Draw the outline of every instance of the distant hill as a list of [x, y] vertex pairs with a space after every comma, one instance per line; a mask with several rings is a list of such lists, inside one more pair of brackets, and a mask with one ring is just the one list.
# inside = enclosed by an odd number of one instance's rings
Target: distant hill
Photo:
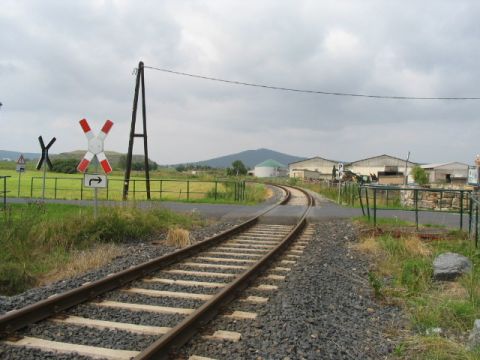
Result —
[[[76, 159], [80, 161], [85, 154], [86, 150], [74, 150], [76, 151], [67, 152], [56, 154], [50, 154], [50, 158], [53, 159], [59, 158], [63, 159], [72, 158]], [[22, 153], [14, 151], [0, 150], [0, 160], [9, 159], [15, 162]], [[121, 153], [113, 151], [104, 151], [112, 166], [116, 166], [119, 162], [120, 156], [125, 155]], [[23, 153], [23, 154], [26, 159], [35, 160], [39, 159], [41, 154], [39, 153]], [[143, 155], [137, 155], [133, 154], [133, 162], [143, 162]]]
[[[11, 161], [17, 161], [17, 160], [22, 153], [20, 152], [4, 150], [0, 150], [0, 160], [8, 159]], [[40, 153], [23, 153], [25, 159], [37, 159], [40, 157]]]
[[283, 164], [287, 165], [292, 162], [303, 160], [306, 158], [290, 155], [267, 149], [262, 148], [255, 150], [248, 150], [237, 153], [197, 162], [190, 163], [194, 165], [206, 165], [215, 168], [226, 168], [230, 166], [234, 160], [241, 160], [247, 167], [252, 168], [256, 165], [266, 160], [271, 159], [275, 160]]
[[[59, 158], [74, 158], [80, 161], [85, 154], [85, 150], [76, 150], [74, 151], [61, 153], [52, 155], [52, 159]], [[126, 156], [127, 155], [118, 152], [112, 151], [104, 151], [107, 157], [112, 166], [116, 166], [119, 162], [119, 160], [122, 155]], [[144, 162], [144, 155], [138, 155], [134, 154], [132, 157], [132, 162]], [[154, 161], [150, 159], [151, 162]]]

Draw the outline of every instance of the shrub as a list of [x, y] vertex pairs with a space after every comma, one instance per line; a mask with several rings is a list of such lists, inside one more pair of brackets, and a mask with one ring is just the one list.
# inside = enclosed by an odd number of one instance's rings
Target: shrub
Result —
[[77, 167], [79, 163], [80, 162], [76, 159], [72, 158], [69, 158], [65, 159], [55, 159], [52, 161], [53, 171], [61, 173], [73, 174], [77, 172]]
[[428, 175], [425, 170], [418, 165], [416, 165], [412, 168], [411, 173], [415, 182], [420, 185], [426, 185], [428, 182]]

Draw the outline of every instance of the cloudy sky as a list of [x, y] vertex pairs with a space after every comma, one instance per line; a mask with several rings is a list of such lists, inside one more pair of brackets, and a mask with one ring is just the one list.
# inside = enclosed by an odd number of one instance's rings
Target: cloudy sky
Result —
[[[0, 4], [0, 112], [0, 149], [27, 152], [39, 152], [37, 136], [57, 137], [52, 153], [86, 148], [86, 140], [77, 121], [85, 117], [97, 131], [108, 118], [116, 123], [106, 141], [106, 150], [127, 151], [135, 77], [131, 73], [141, 59], [149, 66], [240, 81], [311, 90], [399, 96], [438, 97], [480, 97], [480, 2], [476, 1], [260, 1], [178, 1], [100, 1], [2, 0]], [[264, 147], [298, 156], [317, 156], [348, 161], [385, 153], [404, 158], [409, 150], [413, 161], [430, 162], [461, 161], [471, 163], [480, 149], [480, 101], [391, 100], [342, 97], [286, 92], [212, 82], [145, 69], [150, 157], [162, 164], [197, 161], [244, 150]], [[141, 152], [141, 143], [137, 140], [136, 152]]]

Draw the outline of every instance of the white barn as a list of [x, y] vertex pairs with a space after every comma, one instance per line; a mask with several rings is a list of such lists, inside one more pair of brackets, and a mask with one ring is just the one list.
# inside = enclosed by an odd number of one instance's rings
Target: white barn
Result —
[[[380, 183], [391, 184], [402, 184], [404, 180], [404, 177], [409, 175], [413, 166], [417, 165], [416, 163], [388, 155], [385, 154], [355, 161], [347, 165], [347, 168], [358, 175], [374, 175], [378, 178]], [[405, 167], [406, 169], [406, 174], [405, 173]]]
[[466, 183], [468, 176], [468, 171], [469, 165], [464, 163], [458, 162], [449, 162], [451, 163], [429, 164], [421, 165], [422, 168], [425, 169], [429, 177], [429, 183], [450, 183], [454, 182], [459, 183]]
[[[309, 174], [309, 172], [315, 172], [315, 178], [326, 178], [330, 179], [332, 176], [332, 171], [334, 166], [337, 167], [338, 162], [333, 160], [325, 159], [317, 156], [312, 158], [295, 162], [289, 164], [289, 176], [294, 177], [301, 178], [305, 176], [305, 173]], [[309, 170], [306, 172], [302, 170]]]

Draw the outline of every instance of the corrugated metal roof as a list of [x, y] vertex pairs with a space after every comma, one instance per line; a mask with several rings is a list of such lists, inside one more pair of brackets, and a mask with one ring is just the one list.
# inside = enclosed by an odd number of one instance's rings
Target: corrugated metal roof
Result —
[[[375, 156], [363, 159], [357, 160], [348, 164], [349, 165], [355, 165], [361, 162], [374, 160], [383, 158], [387, 158], [399, 161], [405, 163], [405, 159], [403, 159], [393, 156], [387, 154], [383, 154], [381, 155]], [[417, 163], [410, 161], [408, 161], [408, 163], [413, 165], [417, 164]]]
[[445, 163], [439, 163], [425, 164], [420, 166], [421, 168], [426, 169], [433, 169], [449, 165], [453, 165], [453, 164], [462, 166], [463, 167], [469, 167], [469, 165], [464, 163], [458, 162], [449, 162]]
[[263, 167], [280, 168], [284, 168], [288, 167], [284, 165], [275, 160], [271, 159], [270, 159], [256, 165], [255, 167]]

